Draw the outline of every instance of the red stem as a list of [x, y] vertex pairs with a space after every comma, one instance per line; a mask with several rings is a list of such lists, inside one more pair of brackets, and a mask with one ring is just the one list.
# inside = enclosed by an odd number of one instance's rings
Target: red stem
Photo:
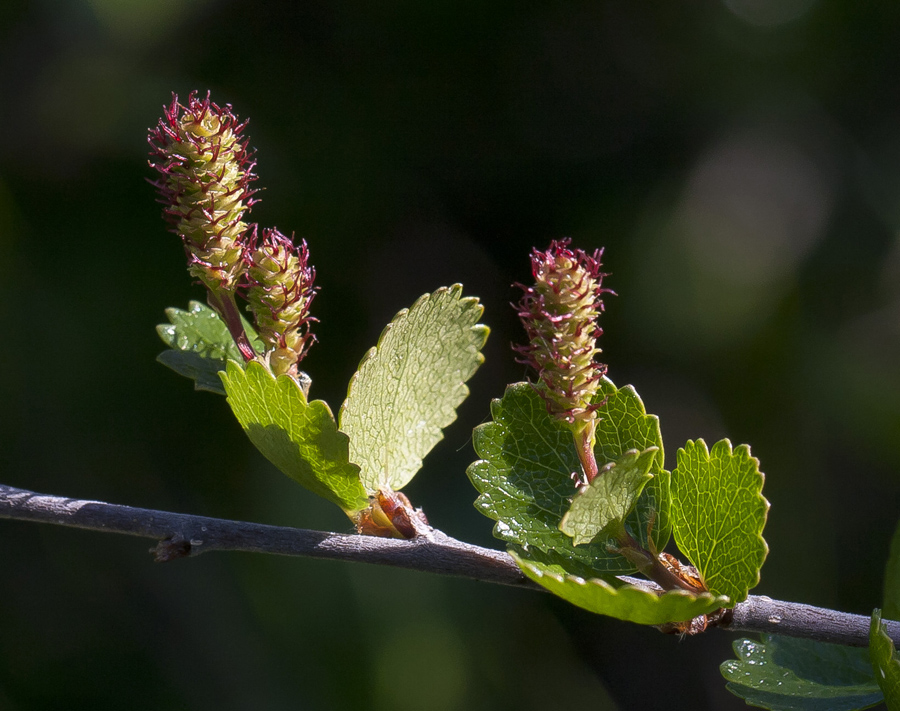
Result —
[[219, 313], [245, 361], [250, 361], [257, 355], [247, 335], [243, 325], [233, 292], [219, 289], [215, 290], [209, 289], [208, 304]]
[[598, 476], [599, 471], [593, 448], [594, 444], [595, 421], [589, 421], [580, 431], [576, 431], [575, 437], [578, 456], [588, 485]]

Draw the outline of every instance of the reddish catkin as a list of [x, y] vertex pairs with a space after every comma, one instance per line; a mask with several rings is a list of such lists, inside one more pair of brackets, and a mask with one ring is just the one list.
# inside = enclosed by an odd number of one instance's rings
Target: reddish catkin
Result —
[[245, 268], [242, 258], [244, 248], [242, 240], [248, 228], [243, 218], [254, 202], [250, 184], [256, 177], [252, 171], [255, 165], [247, 140], [242, 134], [246, 124], [239, 121], [228, 104], [221, 108], [207, 97], [202, 100], [192, 91], [186, 105], [179, 104], [176, 94], [155, 128], [150, 130], [148, 139], [152, 149], [150, 164], [161, 176], [153, 183], [164, 206], [164, 214], [173, 231], [182, 238], [189, 260], [189, 271], [212, 292], [220, 291], [233, 292], [238, 286]]
[[271, 371], [275, 374], [297, 375], [297, 365], [315, 339], [309, 331], [309, 325], [314, 319], [309, 316], [310, 305], [316, 291], [314, 285], [315, 269], [308, 265], [308, 250], [305, 240], [298, 246], [276, 229], [266, 229], [259, 235], [254, 234], [245, 256], [247, 264], [248, 302], [255, 317], [260, 338], [266, 344]]
[[516, 308], [529, 340], [528, 344], [514, 347], [520, 362], [530, 366], [537, 372], [540, 385], [537, 389], [547, 406], [548, 412], [572, 426], [586, 478], [592, 480], [597, 470], [592, 451], [597, 412], [603, 403], [595, 401], [606, 366], [595, 359], [601, 351], [597, 346], [597, 339], [603, 332], [596, 322], [604, 309], [602, 294], [613, 292], [602, 287], [602, 249], [590, 255], [580, 249], [569, 249], [569, 239], [552, 241], [547, 251], [533, 250], [531, 256], [532, 268], [535, 284], [529, 287], [518, 285], [525, 291]]

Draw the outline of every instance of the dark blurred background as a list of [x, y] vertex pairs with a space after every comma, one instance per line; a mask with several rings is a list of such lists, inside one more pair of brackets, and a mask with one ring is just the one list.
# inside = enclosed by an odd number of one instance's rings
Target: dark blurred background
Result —
[[[882, 568], [900, 504], [900, 107], [897, 93], [900, 4], [811, 0], [703, 0], [688, 3], [353, 0], [242, 3], [211, 0], [4, 0], [0, 5], [0, 295], [3, 347], [0, 481], [42, 492], [267, 523], [348, 531], [344, 515], [279, 474], [246, 441], [222, 398], [202, 392], [155, 361], [162, 310], [204, 296], [187, 276], [179, 240], [165, 230], [148, 178], [146, 133], [171, 95], [199, 89], [248, 118], [263, 193], [251, 219], [307, 239], [318, 271], [318, 342], [306, 361], [315, 394], [338, 408], [357, 362], [392, 315], [424, 292], [458, 281], [483, 300], [492, 334], [468, 401], [407, 492], [438, 527], [463, 540], [498, 547], [463, 470], [474, 459], [470, 434], [507, 383], [526, 376], [507, 348], [521, 333], [508, 303], [529, 275], [528, 250], [565, 235], [586, 250], [605, 245], [610, 288], [603, 345], [614, 381], [635, 384], [650, 412], [660, 414], [669, 467], [687, 437], [750, 443], [767, 476], [770, 554], [757, 593], [868, 614], [881, 600]], [[583, 612], [545, 595], [374, 567], [243, 554], [217, 554], [156, 566], [147, 554], [148, 541], [2, 520], [0, 531], [0, 709], [470, 709], [738, 709], [717, 671], [735, 636], [716, 631], [685, 641]]]

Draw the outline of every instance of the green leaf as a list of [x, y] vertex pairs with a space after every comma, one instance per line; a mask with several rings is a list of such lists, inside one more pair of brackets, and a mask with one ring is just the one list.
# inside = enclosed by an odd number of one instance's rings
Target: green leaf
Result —
[[[480, 426], [474, 431], [474, 446], [481, 459], [469, 466], [467, 473], [480, 495], [475, 503], [476, 508], [495, 521], [494, 535], [502, 540], [523, 546], [532, 559], [542, 552], [544, 562], [562, 565], [569, 572], [587, 577], [634, 572], [636, 567], [614, 550], [615, 542], [600, 535], [587, 545], [577, 547], [558, 527], [577, 490], [569, 474], [580, 470], [572, 433], [567, 425], [549, 415], [542, 399], [529, 382], [509, 385], [502, 399], [493, 401], [491, 408], [493, 421]], [[616, 460], [632, 449], [643, 451], [653, 447], [659, 448], [649, 471], [656, 476], [645, 488], [634, 511], [626, 520], [626, 526], [645, 547], [662, 550], [668, 540], [668, 493], [669, 475], [661, 467], [661, 442], [657, 418], [647, 415], [635, 391], [629, 387], [618, 389], [605, 378], [599, 399], [607, 398], [597, 430], [596, 457], [600, 466]], [[652, 543], [648, 544], [648, 528], [652, 528]]]
[[321, 400], [308, 402], [297, 382], [286, 374], [276, 378], [260, 363], [251, 360], [244, 369], [232, 360], [222, 378], [231, 408], [250, 439], [265, 457], [285, 474], [313, 492], [335, 503], [350, 514], [368, 506], [367, 494], [360, 481], [358, 466], [349, 462], [348, 436], [338, 430], [330, 408]]
[[633, 515], [630, 519], [632, 534], [644, 547], [661, 551], [666, 547], [671, 536], [670, 507], [670, 473], [664, 469], [664, 450], [658, 416], [647, 414], [643, 402], [633, 386], [627, 385], [618, 389], [609, 378], [602, 378], [597, 401], [607, 400], [600, 411], [601, 418], [596, 429], [595, 456], [599, 467], [616, 460], [629, 449], [645, 450], [655, 446], [658, 451], [649, 471], [654, 477], [645, 487]]
[[[197, 301], [190, 301], [188, 311], [170, 308], [165, 311], [170, 323], [157, 325], [157, 333], [170, 349], [161, 353], [157, 360], [176, 372], [195, 381], [195, 389], [225, 394], [218, 372], [225, 370], [227, 360], [244, 361], [225, 324], [213, 309]], [[244, 327], [253, 345], [260, 353], [264, 348], [249, 323], [244, 320]]]
[[710, 592], [730, 597], [733, 605], [746, 599], [749, 590], [758, 583], [760, 569], [769, 550], [762, 536], [769, 505], [761, 493], [764, 477], [758, 467], [758, 460], [751, 456], [749, 447], [742, 445], [733, 450], [728, 439], [715, 444], [710, 453], [703, 440], [689, 441], [678, 453], [678, 464], [672, 475], [672, 507], [671, 512], [675, 538], [678, 547], [696, 568]]
[[610, 525], [623, 521], [633, 508], [644, 486], [653, 476], [649, 471], [658, 449], [653, 447], [641, 452], [631, 449], [616, 461], [604, 466], [591, 484], [575, 494], [570, 508], [563, 517], [559, 527], [561, 531], [572, 538], [575, 546], [589, 542]]
[[750, 704], [775, 711], [847, 711], [872, 707], [882, 701], [882, 695], [873, 677], [866, 649], [765, 634], [761, 643], [746, 638], [735, 641], [733, 645], [738, 659], [724, 662], [720, 670], [728, 682], [727, 689]]
[[212, 392], [222, 395], [226, 394], [218, 374], [225, 369], [226, 361], [208, 359], [191, 352], [174, 350], [170, 349], [162, 352], [157, 356], [157, 361], [179, 374], [195, 381], [194, 384], [195, 390]]
[[883, 616], [888, 619], [896, 620], [900, 619], [900, 524], [898, 524], [892, 539], [886, 567], [883, 594]]
[[350, 460], [360, 466], [362, 482], [368, 490], [375, 491], [385, 486], [398, 491], [421, 469], [423, 457], [444, 437], [441, 430], [456, 419], [456, 408], [468, 395], [467, 381], [483, 361], [481, 351], [490, 329], [477, 323], [484, 309], [473, 297], [461, 298], [462, 286], [458, 284], [422, 296], [410, 309], [400, 311], [382, 333], [377, 346], [368, 352], [350, 383], [347, 397], [340, 411], [340, 428], [350, 436]]
[[875, 678], [884, 696], [885, 703], [890, 711], [900, 711], [900, 662], [895, 657], [895, 650], [893, 642], [887, 633], [886, 628], [882, 620], [882, 611], [877, 609], [873, 611], [870, 628], [870, 659]]
[[680, 590], [667, 592], [659, 595], [644, 588], [632, 585], [617, 586], [601, 579], [585, 579], [567, 574], [561, 567], [526, 559], [511, 550], [511, 555], [527, 577], [562, 598], [593, 613], [605, 615], [640, 624], [655, 625], [689, 620], [720, 608], [727, 600], [707, 593], [695, 594]]

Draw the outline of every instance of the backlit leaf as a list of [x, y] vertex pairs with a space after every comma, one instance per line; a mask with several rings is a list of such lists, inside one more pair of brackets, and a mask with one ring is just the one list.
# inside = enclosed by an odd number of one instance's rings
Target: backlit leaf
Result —
[[477, 323], [484, 310], [476, 298], [462, 297], [462, 286], [458, 284], [421, 296], [410, 309], [401, 311], [384, 330], [376, 347], [368, 352], [350, 383], [348, 394], [340, 413], [340, 428], [350, 436], [350, 459], [360, 467], [362, 482], [368, 490], [374, 491], [385, 486], [395, 490], [402, 488], [422, 466], [422, 459], [443, 437], [442, 430], [456, 419], [456, 408], [468, 395], [467, 381], [483, 361], [481, 350], [489, 332], [487, 327]]
[[561, 531], [572, 538], [575, 546], [589, 542], [599, 533], [611, 525], [624, 520], [632, 510], [643, 488], [652, 477], [649, 471], [658, 450], [654, 447], [641, 452], [631, 449], [617, 460], [603, 467], [590, 485], [575, 494], [570, 508], [563, 517], [559, 527]]
[[728, 439], [715, 444], [710, 453], [703, 440], [688, 441], [678, 453], [678, 465], [672, 473], [672, 517], [675, 539], [679, 548], [695, 567], [710, 591], [731, 598], [733, 604], [743, 601], [759, 580], [759, 571], [769, 550], [762, 536], [769, 504], [761, 494], [764, 477], [746, 444], [733, 449]]
[[873, 612], [870, 628], [870, 658], [876, 682], [884, 695], [884, 699], [889, 711], [900, 711], [900, 661], [896, 660], [894, 643], [888, 635], [882, 620], [882, 611], [877, 609]]
[[245, 369], [230, 361], [222, 378], [231, 408], [250, 439], [265, 457], [285, 474], [315, 493], [335, 503], [350, 514], [367, 507], [368, 495], [360, 482], [358, 466], [349, 462], [348, 436], [339, 431], [328, 405], [320, 400], [308, 402], [302, 390], [295, 380], [285, 374], [275, 378], [261, 363], [250, 361]]

